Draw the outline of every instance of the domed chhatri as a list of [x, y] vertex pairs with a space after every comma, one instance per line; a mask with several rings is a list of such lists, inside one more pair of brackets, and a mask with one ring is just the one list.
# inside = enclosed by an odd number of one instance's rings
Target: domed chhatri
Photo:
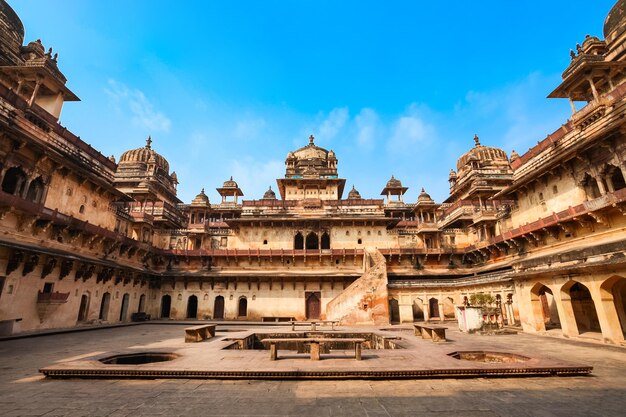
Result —
[[479, 166], [488, 165], [508, 165], [509, 161], [506, 152], [498, 148], [481, 145], [478, 135], [474, 135], [475, 147], [461, 156], [457, 162], [457, 175], [461, 176], [470, 168], [469, 164], [473, 162]]
[[223, 188], [238, 188], [238, 185], [236, 181], [234, 181], [232, 175], [229, 180], [226, 180], [223, 184]]
[[263, 199], [266, 200], [276, 200], [277, 198], [275, 192], [271, 189], [271, 185], [268, 190], [264, 193]]
[[360, 194], [356, 189], [354, 185], [353, 186], [352, 188], [348, 194], [348, 200], [353, 200], [362, 199], [361, 195]]
[[422, 187], [421, 192], [418, 197], [418, 202], [426, 203], [430, 203], [430, 202], [434, 203], [434, 201], [428, 193], [426, 193], [424, 187], [423, 189]]
[[613, 41], [615, 39], [626, 30], [626, 0], [619, 0], [613, 7], [609, 12], [605, 21], [603, 31], [604, 36], [607, 42]]
[[209, 198], [205, 193], [204, 188], [202, 188], [200, 193], [192, 200], [191, 205], [194, 206], [208, 206], [210, 203]]
[[154, 151], [151, 147], [152, 140], [150, 136], [146, 139], [146, 144], [144, 147], [131, 150], [125, 152], [120, 156], [119, 166], [135, 164], [147, 164], [150, 162], [154, 162], [157, 168], [161, 168], [166, 176], [169, 172], [169, 163], [163, 156]]
[[402, 185], [401, 181], [397, 179], [392, 175], [389, 181], [387, 182], [386, 187], [389, 188], [401, 188], [402, 186]]

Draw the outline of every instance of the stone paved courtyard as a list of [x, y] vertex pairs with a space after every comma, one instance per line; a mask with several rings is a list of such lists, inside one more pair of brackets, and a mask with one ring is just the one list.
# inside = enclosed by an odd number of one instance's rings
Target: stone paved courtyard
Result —
[[[586, 377], [550, 377], [398, 380], [388, 381], [353, 380], [347, 381], [237, 381], [168, 379], [150, 380], [49, 380], [39, 374], [38, 369], [55, 363], [125, 349], [161, 345], [182, 338], [182, 325], [142, 325], [20, 339], [0, 342], [0, 416], [40, 415], [53, 416], [131, 416], [169, 415], [279, 416], [540, 416], [624, 416], [626, 408], [626, 348], [523, 334], [512, 336], [475, 336], [477, 345], [489, 344], [496, 350], [524, 350], [529, 355], [538, 355], [594, 366], [593, 375]], [[469, 337], [451, 331], [451, 339]], [[222, 331], [217, 336], [227, 336]]]

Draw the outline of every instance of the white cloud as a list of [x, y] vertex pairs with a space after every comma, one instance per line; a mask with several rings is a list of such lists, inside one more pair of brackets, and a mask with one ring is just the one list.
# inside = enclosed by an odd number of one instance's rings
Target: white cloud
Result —
[[233, 178], [245, 194], [245, 199], [249, 200], [261, 198], [270, 185], [278, 197], [278, 191], [276, 188], [276, 179], [284, 176], [284, 172], [285, 166], [283, 161], [278, 160], [258, 161], [250, 157], [247, 157], [240, 160], [236, 160], [232, 162], [231, 170]]
[[151, 132], [169, 132], [171, 125], [170, 119], [164, 114], [156, 110], [153, 105], [141, 90], [129, 88], [124, 84], [115, 80], [111, 79], [108, 81], [109, 87], [104, 90], [115, 104], [120, 112], [124, 113], [128, 111], [132, 114], [131, 120], [134, 125], [147, 128]]
[[390, 137], [387, 143], [387, 148], [390, 153], [403, 153], [409, 151], [415, 151], [416, 145], [428, 143], [435, 133], [434, 126], [425, 121], [418, 110], [416, 105], [411, 105], [406, 115], [401, 116], [392, 124]]
[[333, 109], [321, 124], [318, 129], [320, 137], [325, 141], [334, 138], [340, 130], [344, 127], [346, 123], [349, 119], [349, 112], [347, 106], [342, 108], [337, 108]]

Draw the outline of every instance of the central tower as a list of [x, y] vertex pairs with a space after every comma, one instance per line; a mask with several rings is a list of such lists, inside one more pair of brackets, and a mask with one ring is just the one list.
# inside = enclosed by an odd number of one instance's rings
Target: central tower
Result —
[[279, 192], [283, 200], [303, 200], [307, 199], [326, 200], [341, 200], [346, 180], [338, 178], [337, 169], [338, 161], [333, 151], [328, 151], [314, 144], [314, 136], [310, 135], [308, 145], [288, 154], [285, 162], [286, 166], [285, 178], [277, 179]]

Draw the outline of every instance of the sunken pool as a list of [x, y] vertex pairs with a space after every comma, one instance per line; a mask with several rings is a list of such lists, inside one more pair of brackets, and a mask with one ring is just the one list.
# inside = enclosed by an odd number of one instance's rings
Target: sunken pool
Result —
[[504, 352], [476, 351], [461, 351], [448, 354], [448, 355], [456, 359], [478, 362], [501, 363], [517, 363], [529, 361], [531, 359], [528, 357], [516, 354]]
[[160, 362], [171, 361], [179, 357], [179, 355], [173, 353], [145, 352], [139, 352], [141, 353], [125, 354], [121, 354], [99, 359], [101, 363], [109, 365], [139, 365]]

